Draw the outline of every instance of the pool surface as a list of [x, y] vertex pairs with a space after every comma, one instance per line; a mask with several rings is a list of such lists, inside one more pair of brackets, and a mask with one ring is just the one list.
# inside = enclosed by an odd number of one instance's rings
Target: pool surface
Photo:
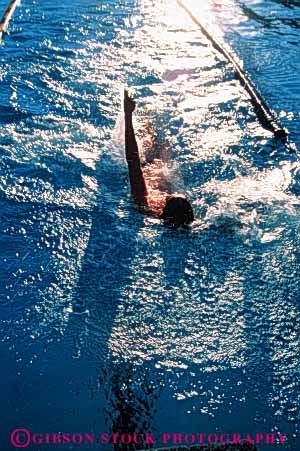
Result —
[[[300, 168], [298, 151], [300, 143], [300, 5], [298, 1], [266, 0], [185, 1], [188, 6], [235, 54], [284, 127], [289, 130], [289, 145], [285, 145], [260, 126], [250, 100], [231, 68], [174, 0], [42, 1], [24, 0], [17, 9], [0, 50], [0, 136], [1, 158], [0, 181], [1, 223], [0, 228], [1, 264], [0, 307], [1, 395], [0, 439], [2, 451], [15, 449], [9, 442], [9, 433], [18, 426], [34, 432], [150, 432], [161, 438], [161, 433], [281, 433], [289, 436], [285, 444], [275, 449], [293, 451], [299, 450]], [[159, 220], [139, 215], [131, 199], [125, 162], [122, 93], [124, 86], [129, 86], [138, 102], [135, 123], [140, 142], [149, 128], [156, 132], [158, 141], [170, 148], [170, 159], [164, 170], [177, 190], [189, 194], [197, 219], [189, 231], [165, 229]], [[28, 449], [43, 451], [54, 448], [44, 443]], [[259, 451], [275, 448], [261, 443]], [[0, 0], [0, 11], [4, 11], [8, 3]], [[97, 448], [112, 450], [111, 443]], [[62, 449], [82, 449], [70, 444]]]

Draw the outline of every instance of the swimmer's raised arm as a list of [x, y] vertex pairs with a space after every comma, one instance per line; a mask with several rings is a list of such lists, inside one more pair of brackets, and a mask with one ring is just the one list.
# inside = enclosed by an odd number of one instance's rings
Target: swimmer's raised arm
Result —
[[141, 166], [139, 154], [138, 147], [135, 136], [132, 119], [132, 115], [136, 105], [135, 101], [129, 96], [128, 92], [125, 88], [124, 93], [124, 101], [125, 123], [125, 141], [126, 159], [128, 164], [129, 174], [131, 189], [132, 194], [135, 200], [140, 204], [145, 204], [146, 202], [147, 191], [145, 182]]

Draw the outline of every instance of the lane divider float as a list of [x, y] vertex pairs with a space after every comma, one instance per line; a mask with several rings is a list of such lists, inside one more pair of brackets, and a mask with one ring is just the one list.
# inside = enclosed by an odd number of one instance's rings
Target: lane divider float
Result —
[[9, 22], [15, 10], [18, 5], [20, 0], [12, 0], [6, 10], [4, 14], [0, 23], [0, 43], [1, 43], [3, 35], [3, 33], [7, 32]]
[[258, 91], [233, 55], [214, 37], [212, 35], [181, 0], [176, 0], [178, 5], [186, 12], [208, 40], [212, 43], [213, 47], [222, 54], [233, 67], [236, 73], [236, 75], [242, 85], [248, 93], [251, 99], [256, 114], [262, 126], [284, 141], [286, 140], [288, 134], [287, 130], [282, 127], [275, 115], [270, 109], [260, 93]]

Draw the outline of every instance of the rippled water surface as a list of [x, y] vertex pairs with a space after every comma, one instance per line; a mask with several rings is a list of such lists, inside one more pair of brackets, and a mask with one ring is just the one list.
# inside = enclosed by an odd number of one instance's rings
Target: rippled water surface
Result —
[[[223, 2], [185, 0], [194, 13], [238, 56], [254, 83], [290, 134], [288, 147], [260, 126], [248, 97], [228, 63], [215, 50], [184, 11], [173, 0], [43, 1], [24, 0], [16, 11], [0, 50], [0, 123], [1, 281], [0, 294], [2, 407], [1, 436], [8, 440], [8, 432], [18, 425], [40, 432], [104, 431], [199, 432], [282, 432], [290, 438], [282, 450], [299, 450], [299, 297], [300, 275], [300, 169], [298, 153], [288, 151], [299, 147], [300, 111], [300, 4], [296, 1], [227, 0]], [[121, 96], [125, 85], [130, 86], [139, 102], [134, 121], [141, 141], [149, 129], [172, 151], [166, 172], [177, 189], [190, 195], [197, 218], [190, 231], [166, 230], [159, 221], [138, 214], [130, 197], [124, 154]], [[7, 3], [0, 0], [1, 11]], [[47, 445], [35, 447], [44, 451]]]

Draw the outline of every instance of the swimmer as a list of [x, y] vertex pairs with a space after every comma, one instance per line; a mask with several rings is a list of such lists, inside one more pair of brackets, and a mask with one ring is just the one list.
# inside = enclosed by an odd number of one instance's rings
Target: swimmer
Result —
[[136, 105], [135, 101], [130, 97], [126, 89], [124, 95], [125, 129], [125, 139], [126, 159], [128, 164], [131, 192], [136, 203], [141, 211], [153, 217], [158, 218], [163, 220], [165, 225], [173, 227], [186, 226], [193, 222], [194, 218], [193, 210], [187, 196], [174, 192], [169, 192], [167, 184], [159, 175], [159, 171], [162, 170], [164, 165], [162, 159], [154, 159], [146, 163], [142, 171], [137, 142], [135, 136], [132, 119], [132, 115], [135, 109]]

